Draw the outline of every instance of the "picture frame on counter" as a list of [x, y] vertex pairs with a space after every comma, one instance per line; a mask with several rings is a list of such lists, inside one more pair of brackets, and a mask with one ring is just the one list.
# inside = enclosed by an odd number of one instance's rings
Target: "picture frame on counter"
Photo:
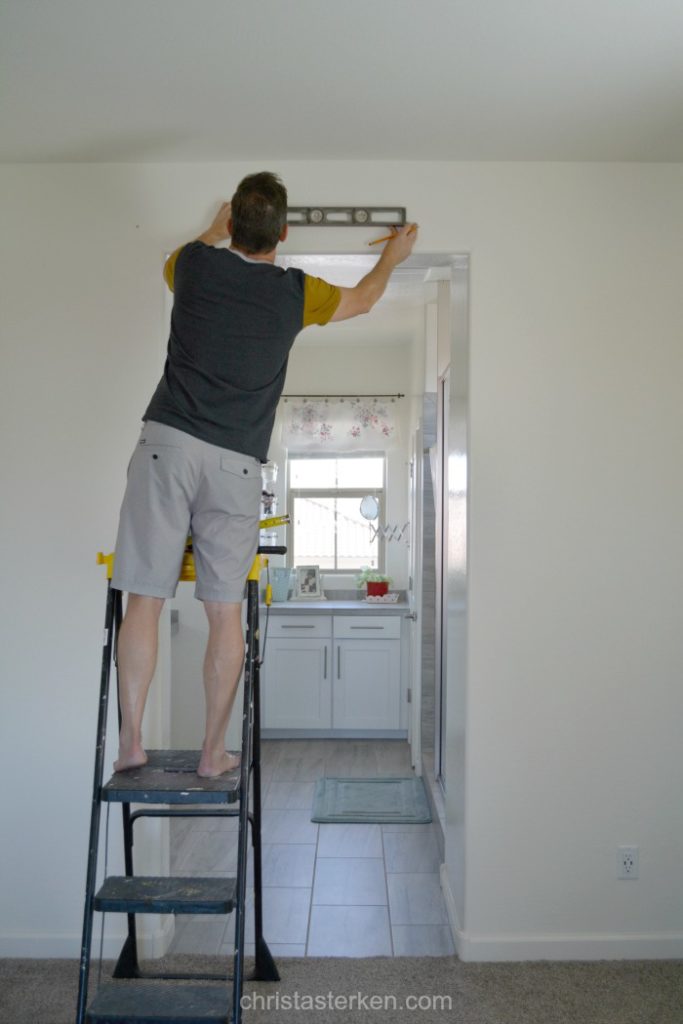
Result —
[[295, 567], [295, 576], [294, 599], [299, 600], [319, 600], [323, 598], [321, 586], [320, 570], [318, 565], [304, 565]]

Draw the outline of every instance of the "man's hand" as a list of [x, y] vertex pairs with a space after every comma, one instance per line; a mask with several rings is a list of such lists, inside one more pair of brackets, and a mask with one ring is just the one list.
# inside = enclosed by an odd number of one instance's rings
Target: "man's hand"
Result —
[[393, 269], [410, 255], [417, 237], [417, 224], [409, 224], [396, 231], [387, 243], [375, 267], [353, 288], [340, 288], [341, 300], [330, 321], [341, 321], [369, 312], [383, 294]]
[[230, 238], [230, 232], [228, 226], [228, 222], [231, 216], [231, 206], [230, 202], [224, 202], [209, 228], [198, 237], [198, 239], [208, 245], [215, 245]]
[[392, 238], [387, 242], [383, 251], [383, 258], [387, 259], [395, 266], [404, 261], [410, 254], [417, 238], [418, 224], [408, 224], [396, 231]]

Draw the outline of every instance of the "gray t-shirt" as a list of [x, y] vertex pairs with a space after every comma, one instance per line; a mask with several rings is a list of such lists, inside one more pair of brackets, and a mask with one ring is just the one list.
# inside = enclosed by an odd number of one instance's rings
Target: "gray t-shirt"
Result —
[[[247, 260], [229, 249], [218, 249], [195, 240], [180, 249], [175, 259], [170, 282], [174, 297], [167, 357], [163, 375], [142, 419], [162, 422], [210, 443], [266, 461], [277, 404], [284, 385], [289, 350], [305, 322], [325, 323], [333, 315], [340, 298], [340, 290], [293, 267], [285, 270], [269, 262]], [[305, 314], [304, 307], [315, 293], [316, 315]]]

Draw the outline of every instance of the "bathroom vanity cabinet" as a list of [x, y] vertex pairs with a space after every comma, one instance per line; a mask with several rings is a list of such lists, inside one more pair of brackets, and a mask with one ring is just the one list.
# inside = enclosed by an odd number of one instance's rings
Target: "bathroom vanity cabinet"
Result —
[[265, 614], [260, 615], [265, 639], [265, 655], [261, 673], [262, 728], [265, 736], [347, 736], [351, 735], [402, 736], [406, 735], [406, 681], [404, 668], [408, 660], [402, 653], [402, 622], [407, 605], [373, 605], [350, 609], [354, 602], [339, 602], [331, 609], [328, 602], [323, 612], [319, 606], [291, 611], [291, 604], [271, 608], [266, 629]]

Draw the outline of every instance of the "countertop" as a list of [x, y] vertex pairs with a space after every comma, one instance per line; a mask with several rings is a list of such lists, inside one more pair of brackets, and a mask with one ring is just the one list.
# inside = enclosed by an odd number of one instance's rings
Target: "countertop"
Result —
[[[291, 614], [316, 613], [320, 614], [337, 612], [348, 614], [374, 614], [378, 613], [385, 614], [399, 613], [404, 614], [409, 610], [409, 604], [405, 600], [392, 603], [368, 602], [364, 600], [346, 600], [324, 599], [322, 600], [290, 600], [282, 602], [273, 602], [270, 607], [270, 614]], [[265, 611], [265, 605], [261, 604], [261, 609]]]

